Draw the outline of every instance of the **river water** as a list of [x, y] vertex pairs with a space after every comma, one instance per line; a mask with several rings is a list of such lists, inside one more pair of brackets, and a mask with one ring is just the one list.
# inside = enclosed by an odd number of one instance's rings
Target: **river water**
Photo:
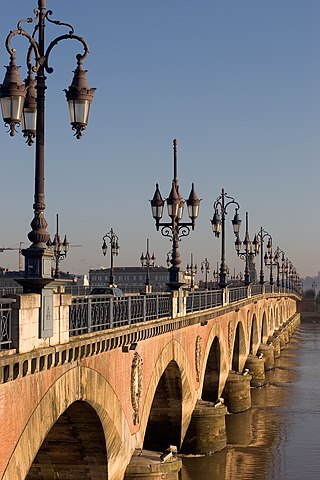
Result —
[[290, 341], [281, 352], [281, 357], [276, 360], [276, 368], [267, 373], [267, 385], [252, 390], [252, 408], [246, 412], [226, 416], [228, 444], [225, 449], [210, 456], [184, 457], [182, 470], [180, 474], [182, 480], [320, 480], [320, 323], [302, 323], [291, 337]]

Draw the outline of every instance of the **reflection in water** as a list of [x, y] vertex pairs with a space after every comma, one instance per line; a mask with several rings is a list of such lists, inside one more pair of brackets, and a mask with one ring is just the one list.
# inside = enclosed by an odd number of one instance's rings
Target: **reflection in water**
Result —
[[318, 480], [320, 467], [320, 324], [303, 323], [291, 338], [290, 342], [281, 352], [281, 357], [276, 360], [276, 369], [267, 372], [267, 386], [252, 389], [252, 407], [248, 412], [226, 416], [228, 444], [224, 450], [209, 456], [183, 458], [182, 480]]

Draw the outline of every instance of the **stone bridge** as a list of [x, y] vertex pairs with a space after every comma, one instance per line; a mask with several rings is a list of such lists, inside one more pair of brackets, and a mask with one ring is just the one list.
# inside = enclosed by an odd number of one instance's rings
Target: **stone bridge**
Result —
[[293, 292], [262, 292], [247, 298], [191, 313], [176, 308], [172, 316], [71, 337], [66, 334], [70, 299], [68, 295], [56, 294], [54, 300], [56, 323], [51, 341], [47, 339], [30, 340], [30, 334], [26, 335], [23, 330], [33, 320], [34, 329], [38, 328], [39, 296], [32, 294], [17, 295], [16, 315], [19, 325], [16, 348], [0, 352], [0, 478], [4, 480], [71, 479], [176, 479], [182, 463], [175, 452], [206, 453], [222, 449], [226, 445], [225, 412], [237, 413], [251, 407], [250, 387], [263, 385], [265, 370], [273, 368], [274, 361], [300, 319], [296, 306], [298, 295]]

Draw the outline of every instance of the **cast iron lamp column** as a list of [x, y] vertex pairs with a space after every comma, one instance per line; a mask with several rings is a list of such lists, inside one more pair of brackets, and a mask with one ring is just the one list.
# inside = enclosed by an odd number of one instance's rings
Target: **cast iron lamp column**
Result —
[[282, 288], [284, 285], [283, 274], [283, 270], [281, 266], [280, 265], [280, 261], [282, 265], [285, 259], [285, 254], [278, 246], [277, 248], [274, 257], [276, 263], [277, 269], [277, 278], [276, 283], [279, 288], [280, 286], [280, 272], [282, 276]]
[[149, 239], [147, 239], [147, 246], [146, 253], [144, 256], [143, 251], [140, 258], [141, 266], [146, 268], [146, 280], [145, 278], [146, 293], [151, 293], [150, 276], [150, 267], [154, 267], [155, 265], [155, 259], [154, 252], [151, 257], [149, 251]]
[[233, 231], [236, 237], [239, 235], [239, 231], [241, 223], [238, 213], [240, 206], [234, 199], [233, 197], [227, 195], [222, 187], [221, 195], [216, 199], [213, 205], [214, 211], [213, 217], [211, 221], [213, 233], [218, 238], [221, 232], [222, 237], [221, 240], [221, 259], [219, 279], [219, 287], [224, 289], [227, 285], [227, 273], [228, 269], [226, 264], [225, 255], [225, 217], [227, 214], [227, 207], [232, 204], [236, 205], [235, 210], [234, 218], [232, 219]]
[[114, 264], [113, 257], [118, 256], [119, 252], [118, 236], [115, 233], [112, 228], [111, 228], [110, 232], [106, 233], [103, 237], [103, 243], [102, 247], [103, 255], [105, 256], [107, 252], [107, 246], [106, 239], [109, 241], [110, 245], [110, 267], [109, 282], [109, 286], [113, 287], [114, 285], [114, 270], [113, 272]]
[[267, 247], [267, 251], [264, 256], [264, 265], [270, 268], [270, 274], [269, 281], [270, 285], [273, 285], [274, 284], [273, 273], [273, 266], [276, 265], [276, 261], [275, 261], [272, 249], [272, 237], [270, 236], [268, 240]]
[[289, 261], [288, 270], [288, 288], [291, 289], [293, 288], [293, 283], [294, 267], [291, 261]]
[[[245, 260], [245, 265], [244, 282], [247, 287], [251, 282], [251, 278], [249, 266], [249, 260], [253, 257], [259, 253], [260, 247], [260, 243], [255, 234], [253, 242], [251, 242], [248, 229], [248, 212], [246, 212], [246, 226], [245, 237], [242, 243], [240, 239], [238, 234], [235, 242], [235, 246], [237, 254], [241, 259]], [[244, 244], [245, 250], [241, 253], [241, 244]], [[253, 246], [254, 250], [251, 250]]]
[[284, 267], [285, 283], [285, 288], [288, 288], [288, 280], [289, 266], [289, 262], [288, 258], [286, 258], [284, 263]]
[[48, 242], [48, 246], [53, 252], [53, 256], [55, 264], [54, 275], [52, 276], [56, 279], [60, 278], [60, 261], [66, 258], [67, 253], [69, 249], [69, 243], [67, 240], [66, 234], [62, 243], [61, 241], [59, 231], [59, 216], [60, 215], [56, 214], [56, 232], [52, 243], [50, 238]]
[[259, 232], [256, 236], [260, 243], [260, 278], [259, 282], [262, 286], [265, 282], [264, 277], [264, 252], [263, 250], [264, 240], [267, 236], [268, 240], [267, 249], [269, 250], [272, 246], [272, 244], [271, 235], [261, 227]]
[[208, 287], [208, 274], [210, 271], [210, 266], [209, 262], [207, 258], [206, 258], [202, 261], [201, 266], [201, 270], [202, 274], [204, 271], [205, 275], [205, 288], [207, 291]]
[[280, 263], [281, 261], [282, 265], [285, 260], [285, 255], [283, 251], [277, 246], [273, 259], [274, 259], [274, 264], [275, 262], [277, 270], [277, 274], [276, 283], [277, 287], [280, 287], [280, 272], [282, 275], [282, 287], [284, 287], [283, 272], [283, 270], [281, 266], [280, 267]]
[[[10, 61], [3, 83], [0, 87], [0, 100], [4, 122], [9, 128], [10, 135], [14, 136], [16, 127], [22, 123], [23, 133], [27, 140], [28, 145], [32, 145], [35, 137], [35, 160], [34, 211], [34, 217], [31, 223], [32, 230], [27, 236], [32, 243], [29, 248], [22, 250], [25, 260], [25, 278], [20, 280], [25, 292], [36, 292], [40, 293], [43, 287], [52, 280], [51, 273], [51, 265], [52, 253], [47, 246], [50, 236], [46, 230], [47, 222], [44, 215], [45, 207], [44, 181], [45, 137], [45, 103], [46, 73], [52, 74], [53, 70], [49, 65], [50, 50], [61, 41], [67, 39], [77, 40], [81, 43], [85, 53], [76, 55], [77, 65], [71, 86], [65, 91], [69, 107], [72, 128], [74, 129], [76, 138], [80, 138], [88, 122], [89, 112], [95, 89], [89, 88], [85, 71], [82, 64], [89, 51], [88, 45], [84, 39], [74, 33], [74, 29], [71, 25], [49, 18], [52, 14], [51, 10], [46, 11], [46, 0], [38, 0], [38, 8], [34, 10], [35, 17], [19, 21], [17, 29], [9, 33], [6, 40], [6, 48], [10, 56]], [[25, 37], [29, 42], [26, 63], [27, 61], [28, 76], [24, 84], [21, 80], [19, 73], [19, 68], [16, 64], [16, 51], [11, 46], [11, 40], [18, 35]], [[69, 32], [55, 38], [45, 49], [45, 26], [46, 22], [61, 26], [67, 27]], [[36, 24], [32, 35], [26, 32], [22, 27], [23, 22]]]
[[[189, 235], [190, 229], [194, 230], [196, 218], [198, 217], [200, 202], [196, 194], [193, 182], [189, 197], [186, 201], [180, 196], [177, 173], [177, 142], [175, 138], [173, 141], [174, 173], [174, 177], [172, 181], [172, 187], [168, 198], [164, 200], [161, 195], [158, 184], [156, 184], [156, 189], [153, 198], [150, 202], [151, 203], [152, 215], [156, 223], [156, 231], [160, 228], [163, 236], [169, 237], [172, 242], [172, 253], [170, 262], [171, 266], [169, 269], [169, 283], [167, 284], [171, 290], [178, 290], [184, 283], [181, 277], [180, 266], [181, 262], [179, 250], [179, 242], [182, 237]], [[161, 222], [163, 212], [163, 208], [165, 203], [167, 204], [168, 215], [171, 219], [171, 222]], [[190, 222], [182, 222], [183, 211], [185, 202], [187, 205]]]
[[188, 263], [186, 266], [186, 272], [189, 276], [190, 274], [190, 288], [193, 289], [194, 287], [194, 278], [197, 272], [197, 264], [194, 265], [193, 262], [193, 255], [191, 252], [191, 259], [190, 266]]

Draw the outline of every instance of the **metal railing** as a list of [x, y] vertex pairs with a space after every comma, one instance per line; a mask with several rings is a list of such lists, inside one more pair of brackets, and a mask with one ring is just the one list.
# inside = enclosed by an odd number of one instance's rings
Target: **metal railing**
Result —
[[230, 288], [228, 292], [229, 296], [229, 301], [230, 303], [247, 298], [248, 296], [248, 287], [244, 286], [242, 287], [236, 287]]
[[18, 286], [19, 287], [1, 286], [0, 289], [0, 297], [2, 297], [6, 295], [20, 294], [23, 292], [23, 288]]
[[10, 349], [12, 341], [11, 332], [12, 334], [12, 323], [11, 318], [12, 308], [12, 304], [16, 300], [7, 298], [0, 298], [0, 350], [6, 349]]
[[255, 284], [251, 286], [251, 292], [252, 296], [262, 294], [263, 290], [263, 285], [259, 284]]
[[186, 312], [189, 313], [195, 312], [206, 309], [216, 307], [222, 305], [222, 292], [221, 288], [216, 290], [198, 291], [194, 292], [190, 292], [186, 300]]
[[[77, 296], [72, 298], [72, 303], [70, 307], [69, 324], [69, 330], [70, 336], [72, 336], [129, 325], [150, 320], [154, 320], [166, 317], [171, 317], [172, 311], [172, 297], [170, 292], [134, 296], [112, 297], [108, 295], [96, 295]], [[223, 300], [225, 292], [221, 289], [189, 292], [186, 301], [186, 314], [204, 310], [240, 301], [247, 298], [265, 293], [283, 293], [291, 291], [290, 289], [285, 289], [274, 286], [258, 285], [252, 285], [249, 287], [245, 286], [228, 288], [226, 297]]]
[[70, 309], [70, 320], [69, 331], [71, 336], [83, 334], [132, 324], [171, 316], [171, 293], [120, 297], [111, 297], [107, 295], [73, 297]]

